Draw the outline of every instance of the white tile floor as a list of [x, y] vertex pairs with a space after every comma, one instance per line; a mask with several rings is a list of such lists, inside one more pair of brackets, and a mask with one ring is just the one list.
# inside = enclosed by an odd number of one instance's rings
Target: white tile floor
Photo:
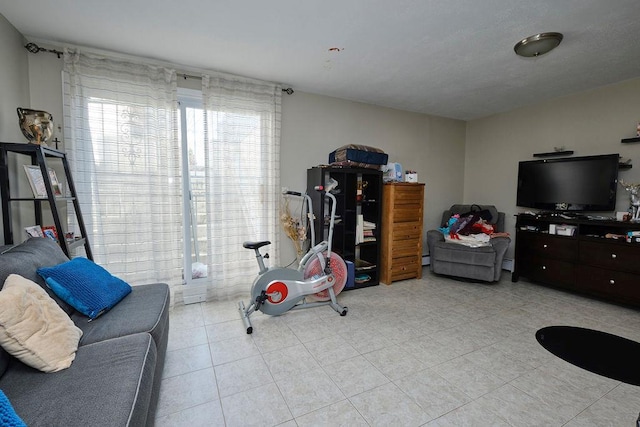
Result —
[[246, 335], [235, 301], [203, 303], [176, 307], [171, 311], [169, 344], [156, 421], [158, 426], [429, 426], [634, 426], [640, 407], [640, 388], [592, 374], [556, 358], [538, 344], [533, 334], [541, 327], [560, 324], [593, 328], [640, 341], [640, 310], [631, 309], [525, 282], [512, 283], [506, 271], [501, 282], [489, 285], [457, 281], [434, 276], [425, 268], [422, 280], [411, 280], [341, 293], [337, 299], [350, 310], [344, 318], [328, 307], [294, 311], [278, 317], [253, 314], [254, 334]]

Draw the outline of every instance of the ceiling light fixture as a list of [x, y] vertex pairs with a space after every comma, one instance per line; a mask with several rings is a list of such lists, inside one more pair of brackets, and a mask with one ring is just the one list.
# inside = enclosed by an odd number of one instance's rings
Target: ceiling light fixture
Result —
[[561, 33], [553, 32], [547, 32], [534, 35], [526, 38], [518, 42], [514, 47], [515, 54], [525, 57], [536, 57], [547, 53], [559, 45], [563, 39], [563, 35]]

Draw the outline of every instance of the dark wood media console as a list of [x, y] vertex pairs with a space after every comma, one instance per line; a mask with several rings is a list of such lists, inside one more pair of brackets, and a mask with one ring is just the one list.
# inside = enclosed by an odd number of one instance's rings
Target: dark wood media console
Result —
[[[587, 294], [624, 304], [640, 306], [640, 243], [626, 242], [624, 238], [618, 239], [604, 237], [608, 235], [625, 235], [630, 231], [640, 231], [640, 223], [621, 222], [613, 220], [581, 219], [567, 219], [560, 216], [544, 216], [517, 214], [516, 230], [515, 263], [511, 281], [515, 282], [522, 276], [536, 282]], [[549, 233], [550, 226], [575, 226], [575, 232], [569, 236]]]

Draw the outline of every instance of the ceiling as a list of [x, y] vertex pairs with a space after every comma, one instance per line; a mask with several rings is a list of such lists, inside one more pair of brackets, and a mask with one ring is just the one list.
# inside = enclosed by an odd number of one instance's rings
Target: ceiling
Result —
[[[464, 120], [475, 119], [557, 97], [633, 78], [640, 76], [640, 0], [274, 0], [270, 1], [248, 0], [156, 0], [152, 2], [145, 0], [45, 0], [7, 1], [0, 4], [0, 11], [27, 39], [84, 46], [151, 58], [185, 66], [185, 70], [204, 68], [281, 83], [296, 90], [411, 111]], [[520, 39], [541, 32], [562, 32], [565, 40], [554, 51], [536, 58], [523, 58], [514, 54], [513, 47]]]

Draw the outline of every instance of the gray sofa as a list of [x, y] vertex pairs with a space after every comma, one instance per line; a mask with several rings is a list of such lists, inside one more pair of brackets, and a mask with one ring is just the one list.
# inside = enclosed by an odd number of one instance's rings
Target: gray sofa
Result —
[[[509, 237], [496, 237], [490, 239], [490, 245], [476, 248], [454, 243], [446, 242], [444, 236], [440, 230], [428, 230], [427, 235], [427, 244], [429, 249], [430, 269], [433, 273], [481, 281], [490, 282], [498, 281], [501, 275], [503, 259], [511, 241]], [[491, 218], [487, 221], [493, 225], [496, 232], [504, 232], [504, 226], [505, 214], [497, 210], [495, 206], [489, 205], [479, 205], [480, 209], [489, 211]], [[457, 204], [443, 212], [441, 224], [446, 224], [450, 217], [455, 214], [463, 214], [472, 210], [472, 205]]]
[[30, 426], [138, 426], [153, 425], [167, 346], [169, 323], [169, 286], [159, 283], [133, 287], [133, 291], [109, 311], [92, 321], [56, 297], [46, 286], [43, 279], [36, 272], [37, 268], [57, 265], [69, 260], [53, 240], [45, 238], [32, 238], [19, 245], [0, 247], [0, 288], [10, 273], [18, 274], [37, 283], [47, 291], [83, 332], [75, 359], [69, 368], [54, 373], [45, 373], [24, 364], [0, 348], [0, 389], [6, 394], [18, 415]]

